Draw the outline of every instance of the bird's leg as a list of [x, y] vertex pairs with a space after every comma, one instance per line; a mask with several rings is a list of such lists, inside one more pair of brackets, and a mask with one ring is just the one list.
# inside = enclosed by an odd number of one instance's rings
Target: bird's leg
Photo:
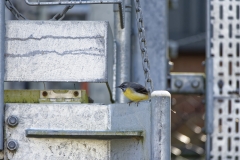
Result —
[[140, 101], [136, 102], [136, 103], [138, 107], [139, 102]]
[[130, 107], [130, 104], [134, 101], [130, 101], [128, 103]]

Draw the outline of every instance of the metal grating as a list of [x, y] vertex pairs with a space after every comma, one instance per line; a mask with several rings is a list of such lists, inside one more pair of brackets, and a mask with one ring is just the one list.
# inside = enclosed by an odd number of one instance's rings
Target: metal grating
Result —
[[211, 0], [211, 9], [210, 13], [211, 21], [211, 55], [213, 58], [213, 80], [214, 84], [213, 88], [214, 100], [214, 106], [213, 115], [214, 119], [213, 124], [213, 132], [211, 138], [211, 159], [223, 160], [228, 159], [240, 159], [240, 133], [239, 129], [240, 109], [240, 0]]

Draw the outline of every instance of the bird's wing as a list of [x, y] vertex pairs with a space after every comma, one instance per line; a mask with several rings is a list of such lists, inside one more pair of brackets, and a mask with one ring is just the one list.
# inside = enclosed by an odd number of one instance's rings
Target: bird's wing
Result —
[[148, 95], [148, 90], [147, 92], [146, 88], [141, 85], [136, 83], [132, 83], [131, 85], [132, 87], [136, 92]]

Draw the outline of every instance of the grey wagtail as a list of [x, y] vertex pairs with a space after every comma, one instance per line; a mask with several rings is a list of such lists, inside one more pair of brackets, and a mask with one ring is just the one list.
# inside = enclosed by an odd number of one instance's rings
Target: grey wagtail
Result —
[[121, 88], [123, 92], [123, 93], [127, 98], [131, 100], [129, 103], [129, 106], [131, 102], [135, 102], [136, 102], [138, 106], [138, 103], [141, 101], [149, 99], [149, 97], [148, 92], [146, 88], [140, 84], [133, 82], [124, 82], [119, 86], [117, 86], [117, 88]]

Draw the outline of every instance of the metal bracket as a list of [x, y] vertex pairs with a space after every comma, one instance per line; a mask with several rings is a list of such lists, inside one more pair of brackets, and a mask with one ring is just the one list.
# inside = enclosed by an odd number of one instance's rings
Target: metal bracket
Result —
[[57, 103], [68, 103], [88, 103], [88, 98], [87, 94], [85, 90], [5, 90], [4, 93], [4, 103]]
[[117, 139], [136, 138], [142, 138], [143, 136], [143, 131], [83, 131], [65, 130], [47, 130], [31, 129], [27, 129], [26, 131], [25, 129], [26, 137], [43, 138], [75, 138], [94, 139]]
[[[56, 103], [62, 102], [64, 103], [69, 102], [73, 103], [75, 102], [79, 103], [83, 102], [83, 98], [82, 91], [80, 90], [42, 90], [41, 92], [40, 90], [40, 95], [39, 102], [42, 103], [51, 103], [58, 102]], [[83, 91], [83, 92], [87, 93], [84, 91]]]
[[170, 75], [168, 82], [169, 92], [173, 93], [174, 94], [204, 94], [205, 92], [205, 75], [202, 73], [173, 73], [173, 71]]
[[125, 25], [124, 23], [125, 21], [125, 7], [124, 2], [125, 0], [105, 0], [95, 1], [81, 1], [83, 0], [75, 1], [61, 0], [57, 1], [51, 0], [47, 1], [39, 0], [37, 2], [34, 0], [25, 0], [25, 1], [28, 5], [35, 6], [52, 5], [73, 5], [90, 4], [118, 4], [119, 8], [119, 12], [121, 24], [121, 28], [123, 29]]

